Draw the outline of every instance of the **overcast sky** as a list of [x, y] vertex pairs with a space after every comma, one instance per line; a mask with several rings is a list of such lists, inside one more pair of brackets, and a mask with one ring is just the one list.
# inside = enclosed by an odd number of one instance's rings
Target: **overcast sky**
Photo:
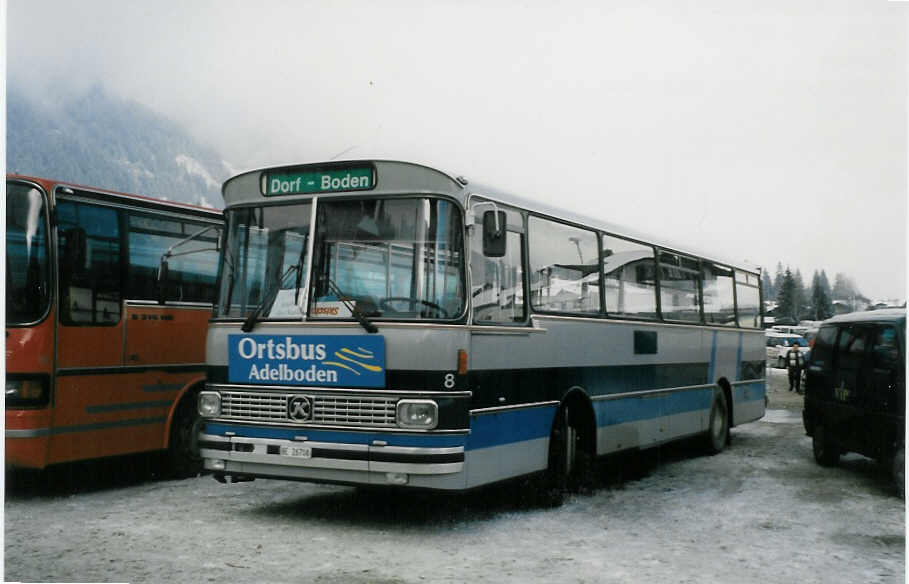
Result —
[[868, 297], [905, 297], [907, 194], [907, 3], [878, 1], [802, 1], [454, 2], [382, 2], [68, 1], [8, 0], [8, 80], [55, 96], [96, 83], [178, 121], [238, 170], [284, 163], [371, 157], [412, 160], [665, 239], [774, 269], [778, 260], [801, 270], [808, 286], [814, 269], [848, 273]]

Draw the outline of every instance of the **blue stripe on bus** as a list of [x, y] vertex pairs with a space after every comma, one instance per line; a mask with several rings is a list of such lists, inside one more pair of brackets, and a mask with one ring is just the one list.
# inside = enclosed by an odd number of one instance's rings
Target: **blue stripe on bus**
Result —
[[764, 380], [760, 380], [749, 383], [745, 383], [735, 386], [734, 390], [734, 402], [738, 404], [756, 401], [763, 401], [766, 393], [766, 385]]
[[538, 407], [472, 416], [471, 421], [471, 431], [467, 441], [466, 450], [474, 450], [546, 437], [550, 435], [553, 421], [558, 407], [554, 405], [549, 407]]
[[675, 392], [644, 397], [640, 396], [631, 396], [627, 398], [594, 402], [598, 427], [616, 425], [631, 422], [635, 422], [694, 411], [706, 410], [710, 407], [713, 391], [712, 387], [703, 389]]
[[464, 446], [467, 436], [463, 435], [400, 435], [392, 433], [358, 432], [319, 430], [304, 428], [256, 427], [216, 423], [206, 423], [205, 434], [224, 436], [228, 431], [242, 437], [288, 440], [293, 441], [296, 436], [305, 436], [310, 441], [368, 445], [378, 439], [390, 446], [417, 447], [431, 447], [436, 448]]
[[718, 332], [714, 330], [712, 333], [712, 340], [707, 380], [709, 382], [714, 382], [714, 377], [716, 360], [716, 356], [717, 342]]

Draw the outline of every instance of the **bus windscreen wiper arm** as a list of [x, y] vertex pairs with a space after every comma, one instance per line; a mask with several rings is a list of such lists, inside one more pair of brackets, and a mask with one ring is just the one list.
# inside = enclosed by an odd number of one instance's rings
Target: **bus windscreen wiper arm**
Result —
[[289, 274], [295, 271], [302, 271], [302, 264], [298, 263], [290, 266], [271, 288], [267, 292], [263, 299], [247, 317], [241, 327], [242, 332], [248, 333], [254, 328], [259, 316], [266, 307], [272, 305], [285, 280]]
[[354, 316], [367, 332], [372, 333], [377, 333], [378, 329], [355, 304], [357, 303], [351, 303], [345, 296], [334, 281], [327, 275], [325, 275], [326, 282], [333, 293], [338, 296], [339, 300], [349, 309]]

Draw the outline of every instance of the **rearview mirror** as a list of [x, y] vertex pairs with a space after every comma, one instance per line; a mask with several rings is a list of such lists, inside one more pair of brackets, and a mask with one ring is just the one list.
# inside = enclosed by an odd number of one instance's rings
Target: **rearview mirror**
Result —
[[159, 266], [157, 282], [158, 288], [158, 303], [163, 305], [166, 301], [167, 282], [169, 273], [169, 266], [166, 258], [162, 258]]
[[503, 211], [486, 211], [483, 215], [483, 254], [488, 257], [503, 257], [506, 252], [506, 213]]

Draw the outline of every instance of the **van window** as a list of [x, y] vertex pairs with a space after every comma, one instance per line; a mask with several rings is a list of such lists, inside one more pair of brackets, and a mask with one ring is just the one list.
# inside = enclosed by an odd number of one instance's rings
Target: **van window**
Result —
[[872, 353], [872, 358], [873, 368], [877, 370], [896, 371], [900, 366], [898, 344], [896, 330], [890, 326], [878, 327], [875, 332]]
[[864, 390], [861, 373], [863, 359], [866, 346], [866, 330], [863, 326], [842, 327], [837, 347], [838, 373], [834, 384], [836, 400], [851, 402], [857, 401]]
[[837, 327], [822, 327], [817, 334], [811, 354], [811, 363], [821, 366], [832, 364], [833, 349], [836, 341]]

